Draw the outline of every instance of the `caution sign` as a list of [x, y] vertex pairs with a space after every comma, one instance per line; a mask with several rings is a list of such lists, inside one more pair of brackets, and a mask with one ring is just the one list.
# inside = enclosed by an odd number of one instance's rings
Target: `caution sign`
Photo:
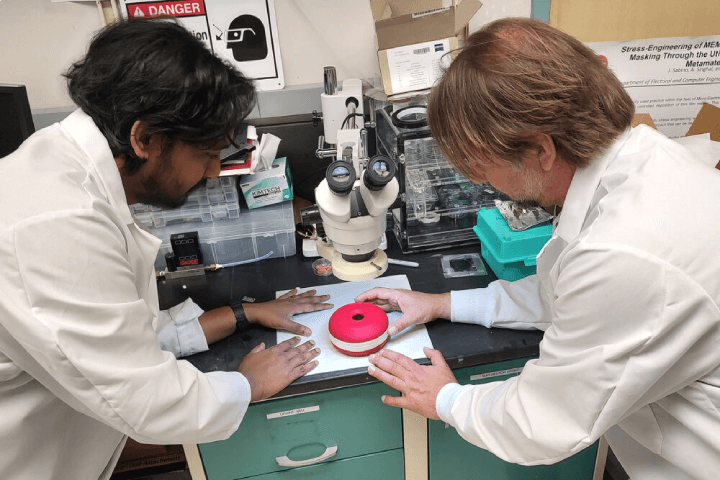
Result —
[[259, 90], [276, 90], [284, 87], [284, 82], [275, 15], [274, 0], [171, 0], [167, 1], [147, 0], [120, 0], [122, 15], [129, 18], [140, 17], [172, 16], [178, 18], [179, 22], [208, 47], [216, 55], [234, 66], [254, 81]]

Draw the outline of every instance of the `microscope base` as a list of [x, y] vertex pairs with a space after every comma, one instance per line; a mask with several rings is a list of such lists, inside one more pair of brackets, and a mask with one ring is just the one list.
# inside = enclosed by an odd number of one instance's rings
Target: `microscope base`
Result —
[[318, 242], [318, 251], [325, 258], [331, 261], [333, 275], [342, 280], [349, 281], [362, 281], [376, 278], [383, 274], [388, 268], [388, 258], [384, 251], [376, 248], [374, 256], [370, 260], [363, 262], [349, 262], [343, 259], [341, 254], [331, 246], [323, 242]]
[[372, 259], [368, 261], [355, 263], [353, 262], [348, 262], [340, 257], [332, 260], [333, 273], [337, 278], [347, 281], [362, 281], [376, 278], [383, 274], [388, 269], [388, 263], [387, 256], [383, 251], [378, 249]]
[[[306, 238], [302, 239], [302, 253], [304, 257], [309, 258], [313, 258], [322, 256], [318, 253], [317, 244], [317, 240]], [[387, 250], [387, 238], [386, 233], [383, 233], [381, 243], [378, 248], [382, 250]]]

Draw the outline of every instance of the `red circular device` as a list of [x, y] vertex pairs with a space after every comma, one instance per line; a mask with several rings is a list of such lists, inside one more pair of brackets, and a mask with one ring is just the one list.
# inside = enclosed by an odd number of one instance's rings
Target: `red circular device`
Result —
[[389, 324], [386, 312], [377, 305], [370, 303], [351, 303], [339, 308], [331, 315], [328, 325], [331, 341], [337, 350], [350, 356], [361, 356], [368, 355], [381, 349], [388, 339], [387, 331]]

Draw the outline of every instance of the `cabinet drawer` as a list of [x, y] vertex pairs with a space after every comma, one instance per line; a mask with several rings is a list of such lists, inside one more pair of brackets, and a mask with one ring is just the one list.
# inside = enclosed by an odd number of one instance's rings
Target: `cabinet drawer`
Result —
[[463, 385], [472, 384], [479, 384], [505, 380], [519, 374], [526, 363], [534, 358], [523, 358], [488, 364], [462, 368], [453, 371], [459, 383]]
[[198, 449], [209, 480], [232, 480], [296, 468], [297, 461], [330, 462], [402, 447], [401, 409], [385, 406], [380, 399], [383, 394], [396, 394], [393, 390], [381, 383], [376, 383], [260, 403], [251, 405], [238, 430], [228, 440], [198, 445]]
[[402, 480], [404, 476], [404, 460], [402, 448], [389, 451], [373, 454], [306, 467], [297, 468], [286, 472], [279, 472], [257, 476], [251, 480], [366, 480], [370, 479], [377, 480]]
[[[509, 480], [514, 479], [535, 480], [591, 480], [593, 476], [598, 444], [596, 443], [579, 453], [554, 465], [548, 465], [527, 467], [505, 462], [489, 452], [467, 442], [451, 427], [440, 421], [428, 421], [428, 440], [430, 480], [450, 478], [457, 480]], [[518, 374], [526, 362], [531, 359], [525, 358], [504, 362], [460, 369], [454, 371], [459, 384], [478, 384], [504, 380]]]

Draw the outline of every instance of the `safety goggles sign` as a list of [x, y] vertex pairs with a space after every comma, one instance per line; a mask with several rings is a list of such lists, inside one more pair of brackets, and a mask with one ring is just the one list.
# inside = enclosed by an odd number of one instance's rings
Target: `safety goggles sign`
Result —
[[284, 83], [273, 0], [172, 0], [164, 1], [132, 0], [120, 0], [122, 13], [125, 18], [167, 16], [176, 17], [181, 24], [200, 40], [206, 43], [211, 51], [254, 80], [259, 90], [272, 90], [284, 88]]

